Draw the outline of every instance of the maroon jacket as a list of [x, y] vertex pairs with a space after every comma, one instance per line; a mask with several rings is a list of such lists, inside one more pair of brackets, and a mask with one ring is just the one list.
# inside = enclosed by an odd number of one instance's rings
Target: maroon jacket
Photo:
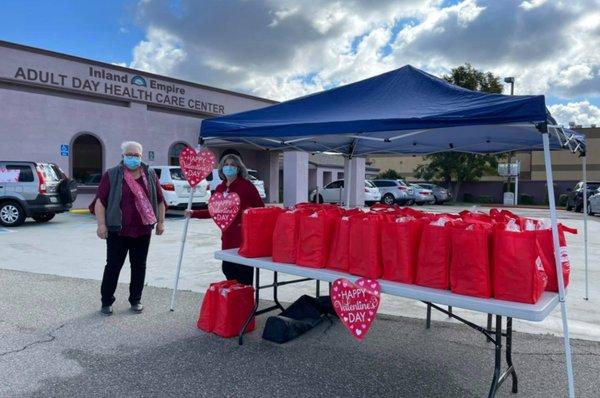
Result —
[[[234, 192], [238, 194], [240, 198], [240, 210], [233, 222], [222, 234], [222, 249], [227, 249], [240, 247], [242, 242], [242, 231], [241, 224], [243, 211], [248, 208], [255, 207], [264, 207], [264, 204], [255, 186], [249, 180], [239, 177], [237, 177], [228, 188], [225, 180], [215, 188], [215, 192]], [[205, 211], [201, 210], [197, 210], [192, 213], [192, 218], [203, 218]]]

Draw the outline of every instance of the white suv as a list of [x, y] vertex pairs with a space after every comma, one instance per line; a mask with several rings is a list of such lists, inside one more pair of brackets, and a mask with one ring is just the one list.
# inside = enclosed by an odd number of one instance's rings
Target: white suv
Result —
[[[249, 181], [253, 183], [257, 190], [262, 200], [266, 199], [266, 194], [263, 181], [257, 178], [258, 173], [256, 170], [248, 169]], [[214, 169], [211, 176], [210, 174], [207, 178], [210, 184], [210, 191], [214, 192], [218, 185], [220, 185], [222, 181], [218, 173], [218, 169]]]
[[[179, 209], [186, 209], [191, 189], [180, 167], [178, 166], [151, 166], [158, 176], [162, 190], [163, 195], [168, 208]], [[195, 188], [192, 204], [194, 208], [202, 207], [206, 207], [211, 195], [208, 182], [204, 179]]]

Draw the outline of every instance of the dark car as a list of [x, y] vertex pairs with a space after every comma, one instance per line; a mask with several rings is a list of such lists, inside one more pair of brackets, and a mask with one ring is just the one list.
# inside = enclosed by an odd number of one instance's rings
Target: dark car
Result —
[[[583, 208], [583, 187], [584, 183], [581, 181], [579, 181], [572, 190], [568, 189], [567, 197], [566, 210], [569, 211], [574, 210], [577, 212], [582, 212]], [[587, 182], [587, 193], [586, 197], [588, 198], [595, 193], [598, 188], [600, 188], [600, 182], [596, 181], [591, 182]]]
[[442, 204], [450, 200], [451, 198], [450, 192], [447, 189], [432, 183], [418, 183], [422, 187], [428, 189], [432, 191], [435, 198], [435, 204]]
[[28, 216], [39, 222], [48, 222], [58, 213], [70, 210], [77, 195], [77, 184], [66, 176], [56, 164], [24, 161], [0, 161], [0, 225], [10, 227], [21, 225]]

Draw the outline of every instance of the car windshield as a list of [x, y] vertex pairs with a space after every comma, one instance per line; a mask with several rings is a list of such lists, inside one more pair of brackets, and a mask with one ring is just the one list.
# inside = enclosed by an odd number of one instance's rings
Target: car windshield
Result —
[[375, 185], [370, 181], [365, 181], [365, 187], [370, 188], [375, 188]]
[[590, 190], [598, 190], [596, 189], [600, 188], [600, 183], [594, 182], [588, 182], [587, 185], [587, 189]]
[[409, 186], [405, 181], [401, 180], [397, 180], [398, 184], [402, 186], [408, 187]]
[[170, 173], [172, 180], [182, 181], [186, 181], [186, 180], [185, 176], [180, 168], [172, 168], [174, 169], [170, 169]]

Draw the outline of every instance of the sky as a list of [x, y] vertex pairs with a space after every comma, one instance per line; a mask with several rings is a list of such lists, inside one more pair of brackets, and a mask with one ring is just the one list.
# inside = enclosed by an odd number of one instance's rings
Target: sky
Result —
[[551, 113], [562, 124], [600, 125], [600, 0], [242, 0], [166, 0], [38, 1], [3, 0], [0, 4], [0, 39], [124, 66], [281, 101], [360, 80], [409, 64], [438, 76], [446, 74], [453, 68], [468, 62], [478, 69], [491, 72], [500, 77], [515, 76], [515, 94], [544, 94]]

